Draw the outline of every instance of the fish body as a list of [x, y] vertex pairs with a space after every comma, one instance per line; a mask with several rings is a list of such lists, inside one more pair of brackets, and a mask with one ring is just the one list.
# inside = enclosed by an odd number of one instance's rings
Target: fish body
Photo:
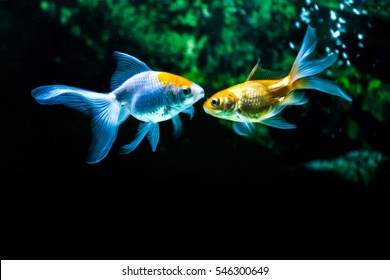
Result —
[[92, 142], [90, 146], [87, 162], [91, 164], [100, 162], [107, 155], [115, 140], [118, 132], [118, 126], [130, 116], [141, 121], [134, 140], [120, 149], [120, 154], [126, 154], [132, 152], [146, 136], [154, 152], [159, 140], [159, 122], [172, 119], [174, 136], [179, 136], [182, 131], [182, 123], [178, 113], [188, 114], [192, 118], [194, 111], [193, 104], [204, 97], [204, 91], [201, 86], [181, 76], [166, 72], [154, 71], [148, 67], [145, 63], [130, 55], [119, 52], [113, 52], [118, 64], [116, 70], [111, 79], [111, 92], [101, 93], [63, 85], [48, 85], [38, 87], [32, 90], [32, 95], [38, 103], [45, 105], [56, 105], [61, 104], [78, 110], [92, 116]]
[[295, 125], [287, 122], [280, 116], [281, 111], [287, 106], [292, 105], [304, 105], [308, 100], [303, 92], [298, 90], [308, 89], [317, 90], [340, 97], [348, 101], [352, 100], [337, 84], [333, 82], [320, 77], [317, 74], [329, 67], [337, 60], [337, 53], [332, 53], [321, 59], [310, 59], [310, 54], [314, 51], [317, 41], [314, 29], [309, 24], [301, 48], [289, 72], [282, 71], [277, 72], [261, 68], [259, 59], [249, 75], [246, 81], [215, 93], [204, 102], [203, 107], [206, 113], [218, 118], [233, 121], [233, 130], [240, 135], [247, 136], [254, 133], [255, 129], [254, 123], [260, 123], [282, 129], [288, 129], [295, 128]]

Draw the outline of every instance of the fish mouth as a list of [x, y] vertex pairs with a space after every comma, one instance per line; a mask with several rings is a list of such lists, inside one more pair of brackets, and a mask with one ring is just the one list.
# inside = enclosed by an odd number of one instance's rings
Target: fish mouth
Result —
[[204, 90], [200, 92], [197, 97], [196, 100], [197, 101], [205, 97], [205, 93]]
[[211, 114], [211, 110], [207, 107], [206, 101], [203, 105], [203, 107], [204, 111], [208, 114]]

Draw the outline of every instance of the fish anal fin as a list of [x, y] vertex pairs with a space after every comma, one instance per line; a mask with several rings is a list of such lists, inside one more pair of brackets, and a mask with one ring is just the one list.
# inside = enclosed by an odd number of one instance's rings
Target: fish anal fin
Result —
[[121, 147], [119, 153], [122, 154], [127, 154], [133, 151], [140, 143], [149, 132], [150, 131], [153, 124], [154, 123], [148, 122], [144, 122], [146, 123], [140, 123], [134, 140], [130, 143]]
[[261, 123], [266, 125], [269, 126], [281, 129], [292, 129], [296, 128], [296, 125], [289, 123], [286, 121], [278, 114], [279, 115], [276, 115], [267, 119], [261, 121]]

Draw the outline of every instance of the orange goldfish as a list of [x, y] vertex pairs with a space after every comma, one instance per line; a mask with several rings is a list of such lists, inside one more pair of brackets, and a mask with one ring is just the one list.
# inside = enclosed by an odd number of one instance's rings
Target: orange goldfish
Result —
[[336, 83], [320, 77], [317, 74], [329, 67], [337, 60], [337, 53], [330, 53], [328, 56], [321, 59], [310, 59], [310, 55], [314, 50], [317, 44], [317, 38], [314, 30], [309, 24], [300, 50], [295, 60], [289, 73], [272, 71], [261, 68], [259, 60], [252, 70], [245, 82], [230, 87], [214, 94], [204, 102], [203, 107], [206, 113], [218, 118], [233, 121], [233, 128], [236, 133], [243, 136], [247, 136], [254, 133], [255, 129], [254, 123], [260, 123], [281, 129], [291, 129], [296, 127], [295, 125], [287, 122], [280, 116], [281, 111], [289, 105], [304, 105], [308, 100], [303, 92], [297, 91], [307, 89], [316, 90], [340, 97], [348, 101], [353, 101]]

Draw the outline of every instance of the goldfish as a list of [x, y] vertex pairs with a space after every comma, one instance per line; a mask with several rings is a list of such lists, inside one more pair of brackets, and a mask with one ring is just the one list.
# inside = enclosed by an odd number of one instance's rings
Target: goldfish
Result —
[[291, 71], [273, 71], [262, 68], [259, 59], [247, 78], [245, 82], [237, 84], [217, 92], [210, 96], [203, 104], [203, 108], [206, 113], [217, 118], [228, 120], [233, 122], [233, 130], [238, 134], [244, 136], [248, 136], [255, 133], [255, 123], [259, 123], [281, 129], [291, 129], [296, 128], [296, 125], [289, 123], [281, 117], [281, 113], [288, 105], [302, 105], [308, 102], [308, 99], [301, 90], [307, 89], [320, 91], [329, 94], [340, 97], [350, 102], [353, 100], [334, 82], [318, 76], [318, 74], [335, 63], [338, 56], [337, 52], [333, 52], [321, 59], [310, 59], [310, 56], [313, 52], [317, 44], [317, 38], [314, 28], [308, 25], [303, 42], [290, 70]]
[[110, 85], [110, 92], [102, 93], [92, 91], [70, 86], [57, 84], [40, 86], [32, 90], [31, 94], [39, 104], [48, 105], [63, 105], [73, 108], [91, 116], [92, 138], [86, 163], [94, 164], [99, 162], [106, 157], [113, 145], [117, 136], [119, 126], [130, 116], [140, 121], [134, 140], [128, 144], [121, 147], [119, 153], [127, 154], [135, 150], [146, 135], [153, 152], [155, 151], [159, 140], [159, 122], [171, 120], [173, 124], [173, 136], [178, 137], [183, 129], [179, 113], [188, 114], [192, 118], [194, 114], [194, 104], [204, 96], [204, 89], [196, 83], [181, 76], [168, 72], [154, 71], [142, 61], [135, 57], [115, 50], [114, 55], [117, 63], [116, 69], [111, 78]]

